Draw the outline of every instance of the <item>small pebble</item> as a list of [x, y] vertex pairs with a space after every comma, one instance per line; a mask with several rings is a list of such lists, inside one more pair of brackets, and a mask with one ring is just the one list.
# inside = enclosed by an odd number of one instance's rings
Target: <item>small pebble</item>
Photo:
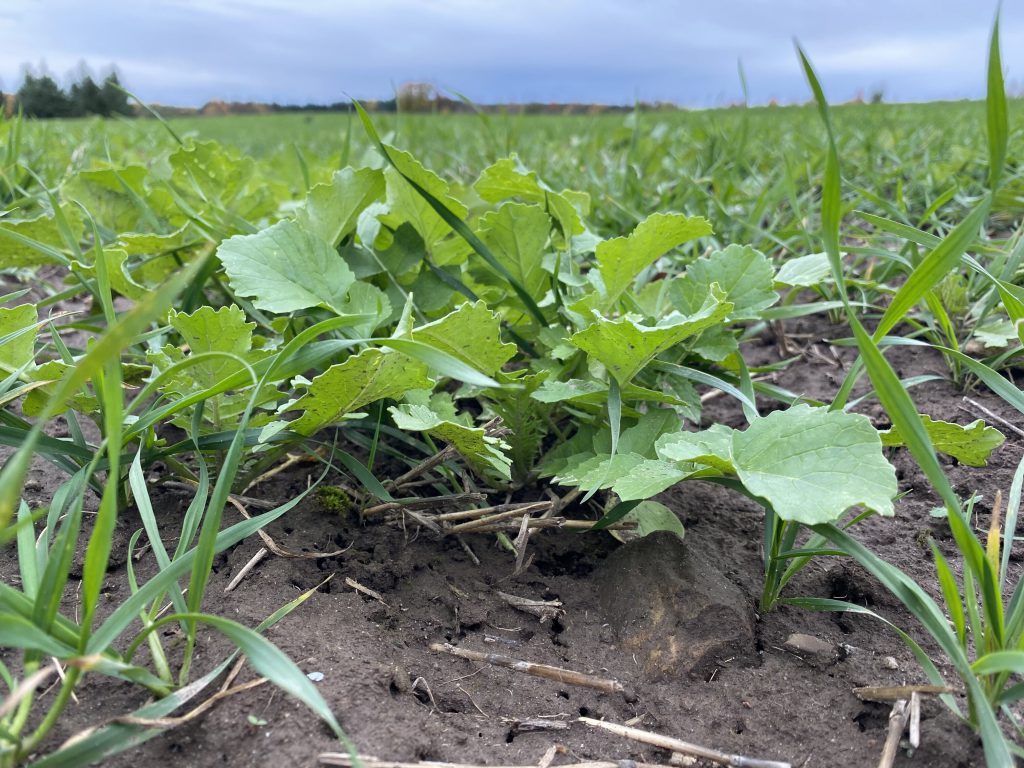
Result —
[[898, 662], [894, 657], [890, 656], [883, 657], [883, 666], [887, 669], [893, 670], [897, 670], [900, 668]]
[[835, 650], [836, 646], [833, 644], [814, 636], [800, 633], [795, 633], [790, 635], [785, 642], [785, 646], [794, 652], [818, 655], [831, 655]]
[[314, 682], [319, 682], [323, 681], [325, 676], [322, 672], [318, 672], [314, 671], [307, 674], [308, 679]]

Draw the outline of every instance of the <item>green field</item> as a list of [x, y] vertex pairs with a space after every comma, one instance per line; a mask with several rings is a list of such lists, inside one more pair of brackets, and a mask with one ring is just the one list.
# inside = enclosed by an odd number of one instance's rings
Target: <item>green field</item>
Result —
[[[44, 751], [67, 761], [101, 759], [154, 735], [136, 722], [106, 727], [67, 747], [48, 741], [85, 677], [106, 675], [154, 696], [140, 716], [161, 717], [175, 710], [229, 665], [193, 667], [201, 630], [221, 633], [261, 674], [315, 711], [343, 739], [342, 729], [320, 691], [263, 633], [316, 592], [307, 591], [256, 626], [203, 612], [217, 557], [318, 492], [344, 514], [381, 515], [411, 509], [409, 524], [446, 537], [463, 533], [454, 520], [478, 519], [473, 531], [523, 564], [527, 529], [547, 526], [542, 511], [566, 527], [683, 533], [678, 517], [655, 496], [683, 482], [704, 480], [743, 494], [763, 508], [761, 613], [786, 604], [815, 609], [860, 609], [786, 591], [807, 564], [839, 553], [854, 558], [917, 620], [899, 627], [929, 683], [955, 682], [968, 699], [944, 701], [981, 737], [990, 767], [1021, 756], [1018, 701], [1024, 696], [1024, 595], [1010, 563], [1024, 462], [1004, 489], [1007, 512], [973, 526], [975, 499], [947, 478], [949, 466], [981, 466], [1004, 441], [996, 423], [964, 425], [917, 414], [915, 386], [942, 379], [958, 394], [983, 390], [1018, 420], [1024, 398], [1014, 382], [1024, 339], [1024, 135], [1016, 129], [1022, 104], [1006, 101], [997, 59], [985, 103], [866, 104], [587, 116], [298, 114], [198, 119], [40, 122], [16, 118], [0, 123], [0, 443], [7, 447], [0, 479], [0, 538], [12, 559], [0, 588], [0, 670], [7, 702], [0, 709], [0, 767], [34, 763]], [[906, 448], [914, 458], [919, 485], [937, 498], [956, 562], [931, 545], [935, 573], [925, 587], [858, 541], [858, 526], [867, 516], [892, 516], [900, 489], [891, 457]], [[788, 389], [771, 378], [800, 359], [752, 362], [751, 347], [799, 318], [820, 318], [837, 350], [855, 350], [856, 363], [836, 365], [836, 385], [827, 399]], [[263, 501], [251, 519], [229, 524], [224, 505], [246, 498], [252, 484], [302, 460], [316, 466], [310, 490]], [[131, 520], [131, 548], [146, 546], [158, 568], [137, 579], [133, 570], [112, 599], [104, 587], [117, 521]], [[886, 358], [913, 344], [934, 354], [944, 370], [905, 377]], [[161, 534], [165, 483], [191, 494], [174, 537]], [[54, 484], [43, 499], [23, 489], [30, 466], [45, 466]], [[738, 427], [702, 418], [720, 393], [734, 405]], [[53, 696], [35, 695], [54, 657], [67, 667]], [[433, 502], [469, 504], [453, 517], [435, 513]], [[924, 638], [944, 656], [934, 663], [916, 642]], [[862, 412], [877, 401], [885, 429]]]

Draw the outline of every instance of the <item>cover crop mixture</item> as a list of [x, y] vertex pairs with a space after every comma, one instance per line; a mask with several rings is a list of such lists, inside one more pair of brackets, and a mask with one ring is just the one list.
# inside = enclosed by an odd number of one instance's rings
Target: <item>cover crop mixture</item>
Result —
[[[842, 142], [810, 66], [803, 61], [827, 131], [806, 172], [796, 149], [769, 172], [751, 152], [753, 118], [742, 112], [729, 133], [709, 123], [698, 174], [678, 180], [666, 127], [642, 133], [638, 114], [594, 161], [610, 173], [578, 189], [560, 187], [513, 152], [515, 122], [507, 122], [504, 153], [489, 119], [481, 116], [485, 139], [459, 164], [481, 160], [470, 184], [436, 174], [360, 111], [369, 151], [357, 153], [350, 133], [338, 158], [311, 164], [305, 153], [257, 161], [216, 140], [178, 137], [143, 162], [106, 159], [87, 136], [69, 158], [53, 128], [16, 119], [2, 124], [0, 268], [34, 285], [4, 295], [0, 315], [0, 442], [13, 448], [0, 475], [0, 538], [18, 548], [20, 583], [0, 583], [0, 644], [10, 650], [0, 667], [9, 694], [0, 708], [0, 765], [75, 765], [129, 748], [156, 733], [146, 725], [201, 695], [242, 654], [257, 672], [306, 703], [344, 738], [328, 706], [300, 669], [260, 633], [300, 606], [308, 592], [252, 628], [202, 611], [215, 556], [289, 512], [305, 494], [222, 530], [223, 507], [283, 463], [318, 461], [335, 500], [368, 516], [399, 512], [443, 535], [469, 530], [426, 508], [459, 501], [484, 503], [471, 530], [490, 533], [516, 552], [507, 532], [567, 523], [560, 513], [577, 510], [576, 527], [682, 530], [678, 520], [652, 497], [680, 481], [717, 481], [765, 507], [763, 611], [782, 601], [817, 609], [866, 611], [834, 600], [782, 596], [785, 585], [812, 557], [845, 554], [858, 559], [917, 616], [951, 661], [970, 696], [964, 718], [981, 733], [990, 765], [1007, 765], [1020, 750], [1002, 731], [1020, 728], [1011, 707], [1024, 693], [1024, 597], [1006, 578], [1024, 469], [1008, 492], [1007, 518], [979, 540], [936, 459], [936, 451], [981, 466], [1003, 436], [980, 422], [964, 427], [919, 416], [909, 393], [882, 353], [893, 344], [929, 344], [942, 350], [959, 385], [984, 384], [1024, 413], [1024, 396], [1001, 372], [1019, 362], [1024, 314], [1019, 229], [1021, 179], [1009, 157], [1008, 119], [996, 29], [990, 50], [987, 175], [974, 155], [937, 162], [924, 150], [929, 181], [908, 185], [860, 166], [856, 184], [840, 182]], [[871, 514], [893, 515], [898, 480], [884, 449], [909, 447], [940, 495], [964, 563], [962, 577], [935, 551], [944, 606], [856, 541], [856, 523]], [[742, 345], [769, 325], [817, 312], [848, 322], [861, 356], [829, 404], [772, 385], [744, 361]], [[110, 724], [39, 757], [41, 747], [85, 674], [102, 674], [145, 687], [155, 696], [132, 720]], [[141, 521], [130, 547], [151, 546], [160, 571], [142, 582], [129, 567], [130, 594], [111, 610], [100, 609], [114, 525], [130, 509]], [[149, 492], [154, 474], [194, 492], [174, 548], [161, 536]], [[21, 496], [28, 465], [41, 457], [67, 475], [49, 503], [33, 509]], [[747, 426], [696, 429], [706, 393], [719, 390], [741, 403]], [[192, 661], [201, 625], [224, 634], [238, 651], [196, 677]], [[888, 164], [897, 150], [916, 151], [880, 131], [862, 134], [850, 154]], [[852, 407], [871, 396], [883, 403], [893, 426], [882, 432]], [[942, 676], [913, 638], [918, 628], [897, 628], [936, 684]], [[35, 689], [52, 675], [51, 656], [63, 669], [57, 695], [43, 703]], [[80, 591], [68, 588], [73, 558], [84, 551]], [[145, 129], [118, 126], [114, 146]], [[67, 423], [66, 437], [48, 430], [58, 416]], [[298, 193], [280, 180], [299, 174]], [[179, 644], [160, 631], [176, 626]]]

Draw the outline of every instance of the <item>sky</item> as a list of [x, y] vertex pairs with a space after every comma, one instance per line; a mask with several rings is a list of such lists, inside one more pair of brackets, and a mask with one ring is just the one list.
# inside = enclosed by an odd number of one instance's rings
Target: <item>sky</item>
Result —
[[[802, 102], [810, 96], [793, 47], [796, 38], [808, 53], [832, 102], [881, 91], [888, 102], [984, 97], [988, 38], [997, 5], [991, 0], [333, 0], [0, 0], [0, 89], [16, 90], [26, 64], [67, 83], [83, 64], [99, 75], [116, 66], [124, 84], [146, 102], [195, 107], [213, 99], [289, 103], [328, 103], [352, 98], [387, 99], [402, 82], [426, 82], [481, 102], [571, 102], [630, 104], [637, 100], [673, 102], [690, 108], [719, 106], [742, 101], [739, 61], [744, 70], [751, 104]], [[1024, 90], [1024, 0], [1003, 0], [1001, 30], [1004, 66], [1010, 92]]]

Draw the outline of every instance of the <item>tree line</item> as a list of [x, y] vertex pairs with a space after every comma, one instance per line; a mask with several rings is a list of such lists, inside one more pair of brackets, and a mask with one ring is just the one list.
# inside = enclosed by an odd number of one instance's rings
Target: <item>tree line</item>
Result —
[[[126, 95], [121, 89], [117, 74], [112, 72], [98, 84], [88, 72], [83, 72], [66, 90], [50, 75], [43, 73], [38, 75], [30, 71], [26, 71], [21, 87], [13, 94], [13, 109], [31, 117], [47, 118], [80, 117], [94, 115], [106, 117], [114, 115], [135, 115]], [[0, 90], [0, 112], [5, 101], [4, 94]]]

